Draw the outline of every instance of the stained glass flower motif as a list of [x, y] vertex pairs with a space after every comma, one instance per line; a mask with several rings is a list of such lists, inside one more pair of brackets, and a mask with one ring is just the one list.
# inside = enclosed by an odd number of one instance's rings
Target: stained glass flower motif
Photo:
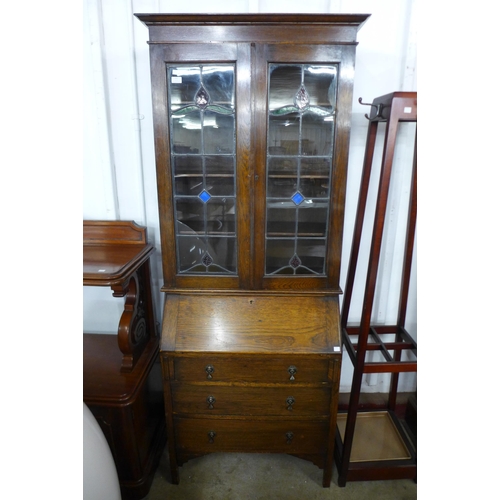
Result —
[[209, 92], [205, 88], [202, 84], [196, 94], [194, 100], [194, 104], [187, 105], [180, 108], [172, 112], [173, 116], [186, 114], [197, 110], [208, 111], [212, 111], [221, 114], [226, 115], [230, 115], [234, 113], [234, 111], [232, 108], [216, 104], [212, 104]]
[[296, 94], [294, 99], [294, 103], [296, 107], [300, 110], [304, 110], [308, 108], [310, 100], [309, 95], [304, 85], [302, 84]]
[[202, 85], [198, 91], [195, 97], [195, 101], [198, 107], [202, 109], [204, 109], [209, 105], [210, 101], [210, 97], [206, 89]]
[[270, 113], [271, 116], [281, 116], [293, 113], [298, 113], [309, 112], [317, 116], [324, 117], [335, 115], [335, 111], [330, 109], [315, 105], [311, 105], [310, 95], [304, 83], [302, 82], [295, 95], [290, 97], [293, 103], [273, 109]]

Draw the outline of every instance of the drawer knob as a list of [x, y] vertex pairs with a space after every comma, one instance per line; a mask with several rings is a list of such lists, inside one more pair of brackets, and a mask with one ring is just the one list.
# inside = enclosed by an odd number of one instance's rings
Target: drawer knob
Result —
[[205, 370], [207, 374], [207, 379], [212, 379], [212, 374], [213, 374], [215, 370], [213, 365], [207, 365], [205, 368]]
[[208, 396], [206, 400], [208, 404], [208, 409], [214, 409], [214, 407], [213, 405], [216, 401], [215, 397], [211, 396]]
[[288, 371], [290, 375], [290, 381], [294, 381], [295, 379], [295, 375], [297, 372], [297, 368], [295, 366], [291, 365], [288, 369]]
[[290, 445], [294, 436], [293, 432], [290, 431], [286, 433], [286, 444]]
[[209, 443], [212, 444], [214, 443], [214, 439], [216, 435], [216, 432], [214, 431], [209, 431], [208, 434]]
[[295, 402], [295, 398], [292, 396], [288, 396], [286, 400], [287, 409], [290, 411], [293, 409], [292, 407]]

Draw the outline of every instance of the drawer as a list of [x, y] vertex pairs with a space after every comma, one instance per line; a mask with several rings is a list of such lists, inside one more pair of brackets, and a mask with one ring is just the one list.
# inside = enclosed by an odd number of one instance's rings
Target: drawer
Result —
[[171, 383], [174, 413], [213, 415], [259, 415], [294, 416], [325, 416], [329, 414], [331, 387], [274, 387], [214, 385], [205, 384], [197, 385]]
[[287, 383], [291, 385], [301, 383], [330, 384], [329, 367], [330, 359], [326, 357], [315, 357], [295, 356], [291, 355], [286, 357], [248, 356], [236, 356], [232, 357], [204, 354], [203, 356], [187, 357], [179, 356], [174, 358], [174, 377], [176, 381], [197, 382], [205, 381], [220, 382], [278, 383]]
[[179, 452], [196, 454], [216, 452], [264, 452], [318, 454], [326, 452], [328, 439], [328, 428], [327, 421], [295, 420], [253, 420], [213, 418], [175, 418], [176, 446]]

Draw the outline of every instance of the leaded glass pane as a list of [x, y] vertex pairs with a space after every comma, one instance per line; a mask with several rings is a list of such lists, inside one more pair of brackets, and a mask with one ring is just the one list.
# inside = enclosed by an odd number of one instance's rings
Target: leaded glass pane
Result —
[[214, 262], [206, 272], [221, 273], [236, 273], [237, 268], [236, 264], [237, 260], [236, 247], [236, 237], [209, 237], [207, 240], [207, 247], [211, 250]]
[[300, 65], [273, 65], [271, 69], [269, 91], [269, 108], [271, 111], [279, 109], [293, 104], [293, 99], [295, 95], [300, 87], [302, 80], [302, 69]]
[[203, 165], [200, 156], [188, 155], [175, 155], [173, 158], [173, 163], [172, 163], [175, 176], [188, 176], [190, 175], [199, 176], [203, 175]]
[[309, 92], [310, 102], [311, 107], [317, 106], [323, 108], [331, 113], [335, 108], [335, 100], [337, 81], [337, 68], [334, 66], [325, 66], [307, 65], [304, 69], [304, 85]]
[[289, 176], [286, 177], [282, 176], [269, 176], [268, 183], [268, 193], [269, 197], [278, 197], [283, 198], [288, 197], [297, 190], [297, 178]]
[[199, 89], [201, 84], [199, 67], [181, 66], [183, 67], [171, 67], [169, 73], [169, 94], [170, 108], [174, 111], [180, 107], [193, 103], [196, 94]]
[[174, 116], [172, 120], [172, 149], [174, 154], [199, 154], [202, 148], [201, 123], [201, 114], [198, 109], [187, 113]]
[[234, 177], [235, 168], [234, 164], [235, 160], [234, 156], [206, 156], [205, 159], [206, 183], [207, 188], [213, 196], [234, 197], [235, 193], [235, 175]]
[[213, 103], [222, 105], [234, 108], [235, 97], [234, 90], [234, 70], [233, 66], [217, 65], [203, 66], [203, 79], [205, 87], [211, 98]]
[[269, 147], [268, 151], [270, 155], [299, 155], [300, 115], [300, 114], [296, 112], [285, 115], [271, 116], [269, 122], [269, 135], [268, 139]]
[[207, 188], [213, 196], [227, 196], [234, 197], [234, 176], [226, 177], [221, 176], [217, 176], [211, 177], [207, 176]]
[[236, 239], [233, 237], [229, 238], [225, 237], [212, 237], [204, 238], [193, 235], [182, 235], [177, 237], [177, 241], [179, 256], [179, 271], [184, 274], [197, 273], [211, 273], [224, 274], [236, 272]]
[[234, 115], [222, 115], [214, 112], [206, 111], [204, 114], [204, 118], [203, 122], [204, 132], [203, 136], [204, 140], [204, 154], [234, 154], [234, 148], [235, 122]]
[[326, 251], [326, 241], [323, 239], [314, 239], [312, 238], [308, 239], [302, 238], [297, 241], [297, 253], [301, 259], [303, 268], [300, 272], [304, 274], [309, 274], [308, 269], [314, 273], [320, 274], [324, 273], [324, 258]]
[[298, 210], [297, 219], [298, 217], [298, 232], [303, 235], [309, 237], [325, 237], [327, 233], [327, 228], [326, 223], [328, 219], [328, 205], [325, 203], [321, 204], [319, 203], [315, 203], [303, 209]]
[[[194, 232], [196, 233], [203, 234], [205, 230], [205, 216], [204, 203], [197, 196], [190, 198], [177, 198], [175, 203], [176, 213], [176, 230], [177, 234], [186, 234]], [[202, 193], [201, 189], [198, 194]]]
[[235, 207], [234, 199], [228, 198], [217, 198], [213, 197], [207, 204], [207, 232], [211, 234], [219, 234], [234, 235], [236, 232]]
[[313, 157], [315, 158], [301, 158], [301, 174], [309, 178], [320, 178], [328, 180], [330, 175], [331, 163], [330, 158]]
[[292, 239], [268, 239], [266, 243], [266, 274], [293, 274], [294, 270], [290, 265], [290, 261], [293, 257], [295, 253], [295, 241]]
[[180, 273], [195, 269], [201, 265], [201, 260], [204, 254], [206, 246], [202, 238], [195, 235], [185, 235], [181, 236], [177, 235], [178, 257], [178, 264]]
[[329, 187], [328, 184], [328, 179], [321, 178], [315, 177], [304, 177], [304, 175], [301, 179], [301, 191], [304, 196], [314, 198], [324, 198], [328, 196]]
[[176, 156], [173, 160], [173, 167], [175, 183], [174, 189], [176, 195], [197, 195], [203, 186], [203, 172], [201, 158], [193, 155], [187, 156]]
[[269, 238], [273, 238], [282, 236], [295, 237], [297, 215], [297, 211], [296, 207], [290, 205], [289, 207], [281, 206], [277, 203], [272, 206], [268, 206], [267, 215], [267, 234]]
[[205, 156], [205, 167], [207, 175], [222, 176], [234, 176], [235, 169], [234, 162], [235, 159], [234, 156], [222, 156]]
[[200, 188], [203, 184], [203, 179], [201, 176], [187, 175], [177, 175], [175, 178], [175, 185], [174, 187], [176, 195], [191, 195], [198, 192]]
[[200, 65], [167, 65], [169, 110], [171, 133], [171, 161], [173, 174], [174, 204], [178, 272], [189, 274], [233, 274], [237, 272], [235, 164], [235, 110], [234, 65], [230, 64]]
[[333, 120], [327, 120], [332, 117], [325, 117], [316, 114], [311, 111], [302, 113], [302, 154], [304, 155], [317, 157], [318, 156], [331, 156], [332, 148], [333, 124]]
[[337, 78], [337, 65], [271, 64], [269, 70], [269, 80], [267, 170], [266, 229], [266, 274], [325, 275], [329, 212], [330, 187], [332, 180], [332, 168]]
[[278, 157], [269, 158], [268, 169], [268, 177], [280, 177], [285, 178], [291, 175], [296, 177], [298, 174], [298, 162], [296, 158]]

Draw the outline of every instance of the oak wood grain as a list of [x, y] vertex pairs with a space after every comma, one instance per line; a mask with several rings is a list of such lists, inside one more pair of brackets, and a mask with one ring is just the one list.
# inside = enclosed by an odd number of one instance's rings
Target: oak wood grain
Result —
[[[340, 348], [339, 332], [333, 328], [327, 328], [331, 324], [337, 324], [339, 314], [337, 297], [305, 297], [241, 296], [194, 296], [184, 295], [178, 297], [178, 305], [177, 309], [167, 300], [165, 315], [169, 317], [176, 314], [176, 332], [175, 348], [176, 352], [237, 352], [241, 354], [248, 353], [333, 353], [335, 345]], [[162, 340], [161, 350], [168, 350], [166, 341]], [[171, 346], [170, 335], [167, 342]]]

